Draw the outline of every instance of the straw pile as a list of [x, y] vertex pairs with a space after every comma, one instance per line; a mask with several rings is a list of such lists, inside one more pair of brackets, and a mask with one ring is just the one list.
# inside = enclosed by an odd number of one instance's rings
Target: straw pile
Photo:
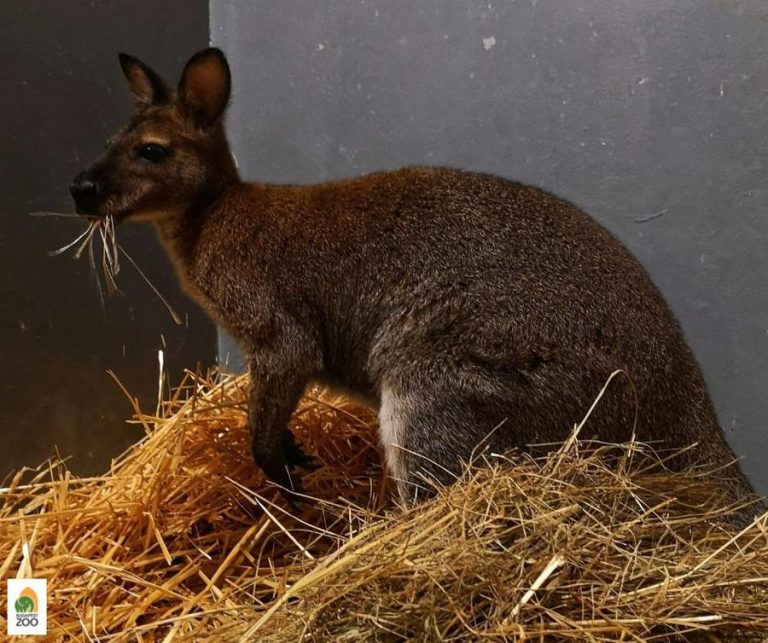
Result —
[[220, 375], [205, 377], [190, 375], [157, 418], [138, 415], [148, 434], [102, 477], [77, 479], [59, 461], [5, 480], [0, 511], [0, 564], [3, 577], [41, 577], [49, 579], [49, 638], [68, 640], [257, 640], [261, 641], [392, 640], [678, 640], [684, 632], [712, 641], [742, 634], [758, 641], [768, 630], [768, 515], [740, 530], [728, 524], [729, 511], [697, 471], [682, 475], [665, 472], [649, 448], [589, 446], [573, 440], [545, 459], [488, 456], [489, 466], [468, 472], [463, 480], [420, 506], [404, 511], [393, 506], [381, 468], [372, 412], [319, 391], [309, 391], [292, 421], [295, 433], [322, 466], [302, 478], [310, 499], [298, 511], [290, 508], [250, 462], [245, 417], [247, 379]]

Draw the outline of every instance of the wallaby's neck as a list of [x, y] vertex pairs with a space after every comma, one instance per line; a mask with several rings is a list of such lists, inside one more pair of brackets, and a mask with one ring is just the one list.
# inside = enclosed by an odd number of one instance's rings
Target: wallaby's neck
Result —
[[222, 199], [242, 185], [233, 157], [224, 138], [223, 143], [211, 152], [211, 166], [216, 169], [215, 175], [210, 177], [194, 200], [179, 210], [171, 213], [155, 222], [155, 226], [159, 237], [177, 267], [185, 271], [189, 268], [202, 229], [211, 212], [216, 209]]

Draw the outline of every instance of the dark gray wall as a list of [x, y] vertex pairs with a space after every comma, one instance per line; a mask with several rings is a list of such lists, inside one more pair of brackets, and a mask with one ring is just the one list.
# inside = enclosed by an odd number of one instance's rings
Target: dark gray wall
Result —
[[155, 409], [159, 349], [165, 339], [166, 359], [171, 381], [178, 381], [182, 367], [194, 368], [197, 362], [211, 363], [215, 349], [215, 330], [193, 305], [179, 294], [175, 279], [150, 228], [127, 225], [118, 231], [123, 244], [182, 314], [189, 312], [188, 327], [176, 327], [160, 303], [126, 264], [118, 280], [126, 295], [108, 301], [103, 313], [86, 261], [74, 262], [70, 256], [48, 257], [46, 252], [67, 243], [85, 226], [82, 221], [27, 218], [26, 213], [39, 210], [73, 211], [66, 188], [74, 175], [99, 153], [107, 136], [127, 121], [132, 106], [117, 60], [118, 51], [129, 51], [175, 77], [190, 53], [208, 44], [208, 8], [206, 0], [137, 0], [117, 2], [76, 0], [4, 0], [0, 2], [0, 227], [0, 433], [0, 478], [12, 467], [37, 464], [58, 450], [64, 456], [74, 455], [71, 465], [79, 473], [102, 470], [109, 460], [143, 433], [139, 427], [125, 423], [132, 409], [105, 370], [112, 369], [149, 410]]
[[235, 95], [229, 118], [231, 139], [244, 176], [278, 182], [310, 182], [408, 164], [440, 164], [487, 171], [542, 186], [575, 201], [624, 240], [647, 267], [675, 309], [704, 370], [729, 439], [739, 454], [748, 456], [745, 467], [756, 486], [767, 493], [768, 421], [768, 249], [768, 168], [765, 164], [768, 123], [768, 5], [762, 0], [568, 0], [542, 0], [447, 2], [440, 0], [347, 0], [325, 4], [306, 0], [283, 0], [279, 3], [213, 0], [211, 4], [211, 40], [228, 51], [233, 68]]

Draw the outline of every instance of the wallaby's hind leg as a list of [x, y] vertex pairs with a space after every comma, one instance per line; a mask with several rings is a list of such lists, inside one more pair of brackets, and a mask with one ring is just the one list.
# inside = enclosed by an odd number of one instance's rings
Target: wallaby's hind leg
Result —
[[379, 437], [384, 450], [387, 474], [394, 480], [401, 500], [405, 502], [408, 496], [404, 494], [406, 489], [405, 478], [406, 474], [403, 453], [403, 440], [406, 424], [409, 419], [411, 403], [409, 405], [407, 396], [399, 396], [385, 387], [382, 392], [379, 413]]
[[380, 413], [380, 438], [384, 448], [387, 471], [395, 482], [399, 497], [407, 505], [430, 496], [436, 483], [446, 485], [453, 483], [461, 473], [462, 462], [466, 462], [486, 444], [485, 438], [491, 436], [494, 431], [493, 421], [479, 426], [477, 416], [458, 400], [427, 395], [423, 392], [417, 394], [401, 394], [386, 388], [382, 391]]
[[[489, 397], [463, 395], [460, 390], [442, 391], [421, 390], [402, 393], [386, 387], [382, 390], [380, 413], [380, 438], [384, 448], [388, 473], [395, 482], [399, 497], [405, 504], [412, 504], [432, 495], [434, 483], [451, 485], [461, 473], [463, 464], [479, 457], [488, 448], [496, 452], [504, 452], [512, 448], [526, 446], [518, 438], [516, 430], [530, 426], [523, 407], [513, 399], [500, 400]], [[720, 480], [729, 502], [746, 501], [754, 495], [739, 469], [729, 468]], [[625, 442], [631, 432], [633, 413], [619, 417], [617, 409], [624, 409], [628, 400], [621, 400], [608, 418], [600, 418], [600, 407], [590, 419], [614, 429], [625, 424], [627, 435], [608, 435], [608, 441]], [[723, 459], [721, 452], [727, 452], [725, 446], [718, 443], [719, 435], [714, 433], [700, 451], [695, 452], [694, 461], [700, 460], [710, 466], [728, 464], [729, 458]], [[558, 433], [548, 435], [554, 445], [567, 438], [576, 422], [584, 416], [585, 410], [579, 409], [570, 413], [574, 420], [561, 419], [551, 423], [562, 428]], [[732, 518], [743, 527], [767, 509], [763, 503], [757, 503], [743, 510]], [[591, 403], [587, 395], [583, 405], [586, 410]], [[607, 406], [611, 410], [610, 398], [606, 398]], [[598, 431], [596, 437], [603, 438], [602, 432]]]

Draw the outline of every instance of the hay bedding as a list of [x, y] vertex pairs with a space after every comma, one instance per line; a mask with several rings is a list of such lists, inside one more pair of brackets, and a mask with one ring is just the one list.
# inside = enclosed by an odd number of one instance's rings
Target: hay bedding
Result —
[[610, 641], [677, 640], [682, 633], [713, 641], [741, 633], [759, 641], [768, 630], [768, 516], [741, 530], [727, 524], [728, 509], [695, 470], [684, 476], [666, 473], [650, 450], [634, 444], [618, 448], [570, 442], [545, 459], [487, 457], [491, 466], [476, 470], [431, 501], [404, 512], [394, 509], [381, 468], [372, 413], [345, 400], [312, 390], [292, 419], [296, 433], [323, 466], [303, 477], [309, 498], [298, 512], [289, 507], [250, 462], [245, 422], [246, 378], [218, 375], [207, 377], [189, 374], [159, 418], [136, 415], [148, 433], [101, 477], [76, 479], [60, 461], [20, 473], [5, 481], [0, 510], [0, 565], [3, 577], [43, 577], [49, 580], [49, 638], [67, 640], [270, 640], [551, 640]]

